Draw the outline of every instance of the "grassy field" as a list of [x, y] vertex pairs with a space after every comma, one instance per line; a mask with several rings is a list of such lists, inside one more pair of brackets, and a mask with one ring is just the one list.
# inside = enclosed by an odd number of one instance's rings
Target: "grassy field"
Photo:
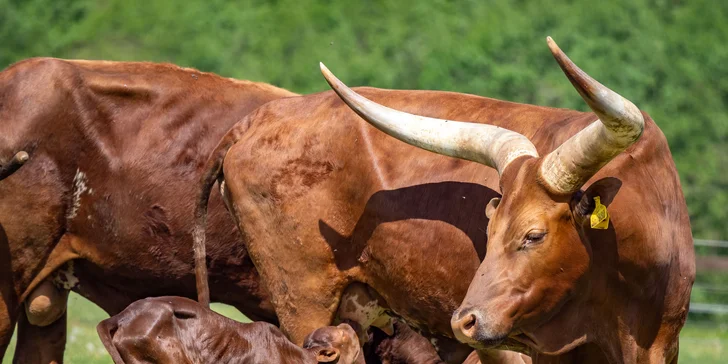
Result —
[[[73, 364], [77, 363], [86, 364], [112, 364], [96, 333], [95, 326], [101, 320], [107, 317], [103, 311], [93, 304], [78, 295], [72, 294], [70, 298], [69, 311], [69, 331], [67, 339], [66, 362]], [[681, 336], [680, 363], [690, 363], [711, 364], [725, 363], [728, 356], [728, 324], [723, 320], [691, 320], [683, 330]], [[213, 304], [213, 309], [222, 314], [237, 320], [246, 321], [247, 319], [233, 307], [219, 304]], [[14, 341], [2, 363], [6, 364], [11, 363], [11, 357], [14, 350]]]

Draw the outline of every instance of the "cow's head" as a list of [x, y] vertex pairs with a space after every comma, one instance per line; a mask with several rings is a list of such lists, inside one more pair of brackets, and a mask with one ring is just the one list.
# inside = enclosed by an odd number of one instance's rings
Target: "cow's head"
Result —
[[491, 200], [485, 208], [489, 218], [487, 254], [476, 275], [461, 306], [453, 315], [451, 323], [457, 339], [477, 347], [495, 345], [527, 327], [539, 326], [553, 317], [583, 283], [590, 268], [590, 247], [579, 236], [595, 206], [594, 197], [599, 196], [603, 205], [609, 203], [621, 184], [615, 179], [606, 179], [593, 184], [585, 192], [580, 189], [605, 164], [638, 140], [644, 128], [643, 115], [633, 104], [594, 80], [580, 69], [548, 37], [548, 44], [555, 58], [571, 82], [599, 118], [547, 155], [540, 157], [531, 141], [516, 132], [490, 125], [434, 119], [400, 112], [375, 103], [353, 92], [321, 65], [322, 71], [330, 85], [351, 108], [371, 124], [390, 135], [415, 146], [441, 154], [477, 162], [496, 168], [500, 176], [502, 198]]

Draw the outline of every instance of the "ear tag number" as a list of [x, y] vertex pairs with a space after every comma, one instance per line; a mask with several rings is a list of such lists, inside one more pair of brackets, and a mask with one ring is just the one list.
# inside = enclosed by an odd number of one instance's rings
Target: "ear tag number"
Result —
[[599, 196], [594, 197], [595, 207], [593, 212], [590, 217], [591, 228], [596, 229], [607, 229], [609, 225], [609, 219], [610, 217], [608, 212], [606, 206], [602, 205]]

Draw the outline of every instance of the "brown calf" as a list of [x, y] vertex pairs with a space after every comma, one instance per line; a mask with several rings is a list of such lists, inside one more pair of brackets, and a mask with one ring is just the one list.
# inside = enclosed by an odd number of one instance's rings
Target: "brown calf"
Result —
[[170, 296], [143, 299], [133, 303], [119, 314], [103, 321], [96, 327], [102, 342], [116, 364], [129, 363], [295, 363], [311, 363], [334, 362], [342, 364], [351, 363], [363, 363], [361, 352], [356, 334], [349, 325], [343, 324], [336, 327], [331, 326], [318, 329], [307, 336], [304, 350], [292, 343], [273, 325], [261, 322], [241, 323], [225, 317], [194, 301], [183, 297]]

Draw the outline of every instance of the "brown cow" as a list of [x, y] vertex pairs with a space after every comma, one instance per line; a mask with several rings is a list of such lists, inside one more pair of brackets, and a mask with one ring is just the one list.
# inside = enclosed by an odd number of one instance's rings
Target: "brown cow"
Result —
[[[235, 80], [167, 64], [60, 60], [44, 58], [22, 61], [0, 72], [0, 353], [2, 358], [19, 317], [15, 362], [28, 363], [62, 361], [65, 338], [65, 300], [71, 288], [113, 315], [140, 298], [164, 294], [194, 297], [191, 230], [196, 186], [206, 158], [225, 132], [237, 121], [263, 103], [295, 94], [266, 84]], [[254, 319], [277, 320], [236, 228], [217, 193], [213, 197], [208, 235], [211, 242], [209, 260], [214, 299], [236, 306]]]
[[[582, 130], [597, 130], [606, 141], [615, 139], [594, 121], [605, 113], [597, 106], [598, 114], [526, 105], [455, 93], [423, 91], [391, 91], [363, 88], [356, 91], [371, 100], [408, 113], [448, 120], [470, 120], [466, 124], [415, 117], [405, 118], [417, 131], [399, 136], [440, 152], [474, 159], [484, 164], [474, 164], [409, 147], [364, 124], [331, 92], [271, 102], [240, 122], [221, 142], [211, 157], [202, 188], [208, 191], [224, 169], [229, 202], [263, 283], [268, 288], [283, 330], [299, 343], [309, 330], [329, 323], [343, 291], [351, 281], [365, 282], [384, 298], [392, 311], [410, 324], [442, 338], [454, 336], [449, 319], [465, 297], [470, 281], [476, 278], [462, 312], [489, 319], [472, 322], [472, 336], [463, 335], [458, 314], [454, 320], [456, 331], [467, 342], [513, 348], [525, 345], [554, 354], [573, 349], [561, 362], [576, 357], [592, 360], [633, 361], [647, 354], [669, 361], [677, 356], [677, 334], [685, 319], [695, 269], [686, 207], [666, 140], [654, 122], [645, 115], [642, 139], [591, 178], [563, 179], [578, 188], [588, 182], [586, 193], [557, 194], [541, 188], [536, 155], [548, 155], [564, 143]], [[601, 203], [611, 205], [615, 183], [593, 181], [616, 175], [624, 186], [610, 208], [613, 215], [607, 230], [576, 229], [570, 219], [590, 214], [594, 195], [613, 191]], [[488, 257], [476, 276], [480, 260], [485, 254], [486, 206], [501, 187], [507, 198], [497, 210]], [[329, 74], [329, 80], [365, 117], [376, 105], [355, 97]], [[522, 231], [530, 227], [521, 219], [535, 214], [548, 230]], [[521, 238], [504, 238], [506, 234], [527, 234], [524, 249], [510, 250]], [[584, 80], [581, 72], [567, 67], [567, 75], [574, 80]], [[593, 106], [601, 100], [577, 83]], [[390, 115], [395, 110], [375, 108], [376, 117]], [[398, 120], [387, 125], [400, 131], [402, 114], [396, 113]], [[473, 145], [492, 153], [464, 150], [462, 145]], [[526, 288], [539, 288], [526, 298], [522, 294]], [[503, 178], [487, 165], [499, 166]], [[437, 135], [425, 133], [437, 124]], [[593, 149], [586, 143], [579, 143], [585, 152]], [[507, 301], [513, 293], [523, 299]], [[599, 169], [589, 164], [584, 172]], [[625, 129], [633, 138], [640, 134]], [[198, 239], [196, 249], [205, 248]], [[625, 149], [615, 148], [612, 156]]]
[[[317, 94], [271, 102], [240, 122], [221, 142], [211, 156], [198, 207], [198, 224], [203, 223], [206, 194], [224, 171], [228, 202], [263, 281], [269, 291], [283, 330], [298, 344], [311, 329], [331, 324], [345, 289], [353, 282], [365, 283], [381, 296], [391, 311], [431, 338], [436, 338], [442, 347], [454, 338], [449, 319], [461, 303], [486, 251], [486, 217], [484, 212], [487, 201], [499, 196], [499, 177], [496, 171], [488, 167], [433, 154], [405, 145], [362, 123], [333, 92]], [[595, 119], [595, 114], [512, 103], [463, 94], [427, 91], [393, 91], [363, 88], [359, 91], [369, 98], [395, 108], [427, 116], [452, 119], [464, 119], [515, 129], [539, 143], [542, 152], [552, 149]], [[450, 356], [440, 351], [441, 357], [448, 362], [463, 361], [470, 351], [464, 350]], [[530, 351], [523, 344], [510, 339], [500, 347]], [[196, 239], [198, 257], [204, 257], [204, 241]], [[198, 225], [198, 236], [202, 237], [203, 225]]]
[[[556, 111], [562, 116], [554, 121], [552, 112], [523, 110], [520, 105], [506, 108], [510, 115], [487, 108], [479, 112], [444, 114], [435, 119], [393, 110], [356, 95], [322, 66], [326, 79], [347, 104], [375, 127], [405, 142], [444, 155], [470, 160], [494, 168], [499, 173], [502, 198], [493, 198], [485, 209], [489, 218], [487, 253], [459, 309], [453, 314], [451, 324], [457, 338], [477, 348], [495, 347], [510, 338], [529, 346], [536, 353], [558, 355], [579, 348], [572, 359], [586, 362], [607, 361], [611, 363], [676, 363], [678, 356], [678, 336], [687, 316], [695, 265], [691, 232], [686, 205], [668, 145], [657, 125], [634, 105], [585, 74], [548, 38], [549, 47], [561, 68], [595, 114], [575, 114], [569, 111]], [[480, 119], [484, 114], [498, 126], [451, 121]], [[262, 269], [261, 274], [267, 282], [268, 272]], [[257, 250], [252, 259], [259, 260]]]
[[[333, 92], [270, 102], [233, 128], [213, 153], [199, 203], [198, 220], [204, 225], [205, 194], [221, 173], [224, 159], [226, 197], [241, 230], [257, 269], [268, 273], [260, 278], [276, 298], [273, 302], [283, 330], [294, 342], [301, 344], [305, 335], [315, 328], [331, 324], [340, 305], [343, 292], [353, 282], [365, 283], [382, 297], [390, 309], [429, 338], [436, 338], [447, 351], [438, 351], [446, 362], [462, 362], [472, 350], [466, 347], [457, 349], [448, 318], [461, 302], [485, 252], [485, 239], [483, 206], [498, 193], [475, 182], [490, 179], [497, 184], [497, 176], [486, 167], [472, 169], [463, 162], [448, 159], [403, 145], [372, 128], [357, 125], [358, 119]], [[460, 105], [463, 98], [472, 103], [497, 101], [449, 93], [429, 92], [406, 92], [365, 89], [366, 94], [386, 100], [397, 100], [403, 108], [410, 99], [423, 100], [420, 106], [433, 107], [444, 94]], [[418, 168], [396, 168], [395, 158], [426, 166], [428, 174], [412, 173]], [[204, 257], [204, 243], [196, 239], [196, 255]], [[510, 342], [508, 348], [523, 346], [516, 342]], [[199, 224], [196, 236], [203, 235]], [[455, 202], [451, 206], [440, 201]]]
[[120, 313], [98, 324], [97, 331], [103, 344], [116, 364], [147, 363], [167, 364], [200, 363], [322, 363], [334, 362], [341, 364], [364, 363], [356, 333], [349, 325], [330, 326], [317, 329], [306, 338], [305, 349], [300, 348], [288, 340], [277, 327], [265, 322], [241, 323], [218, 314], [198, 302], [182, 297], [171, 296], [142, 299], [133, 303]]

